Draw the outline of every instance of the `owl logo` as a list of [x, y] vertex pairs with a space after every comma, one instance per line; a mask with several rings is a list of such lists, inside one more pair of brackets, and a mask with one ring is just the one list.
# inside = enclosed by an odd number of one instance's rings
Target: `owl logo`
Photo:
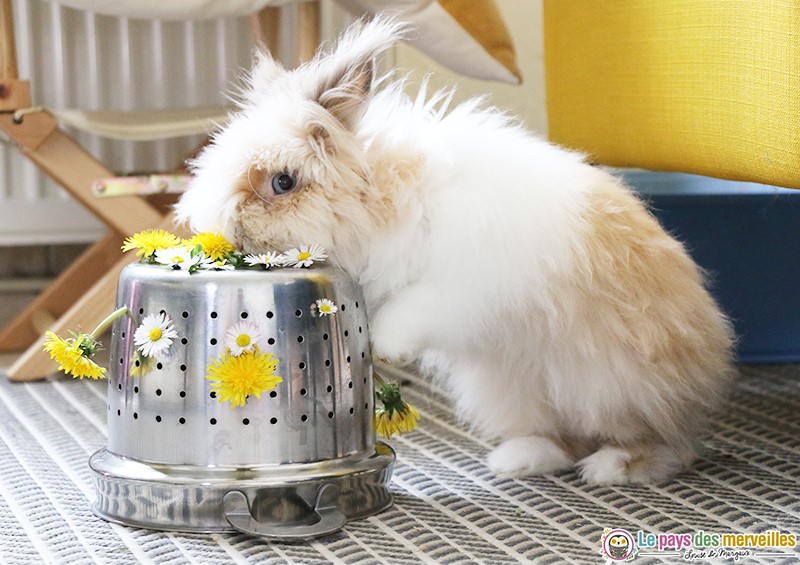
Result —
[[617, 562], [628, 561], [634, 558], [637, 550], [633, 536], [627, 530], [621, 529], [616, 529], [612, 530], [606, 527], [602, 540], [602, 547], [600, 553], [610, 561]]

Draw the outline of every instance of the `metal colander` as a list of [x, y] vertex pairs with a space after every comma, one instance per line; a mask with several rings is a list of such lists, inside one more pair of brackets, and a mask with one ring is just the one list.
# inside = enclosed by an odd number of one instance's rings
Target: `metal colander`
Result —
[[[125, 268], [120, 277], [116, 305], [128, 307], [133, 316], [117, 319], [112, 330], [108, 379], [108, 448], [96, 452], [90, 460], [98, 495], [93, 510], [104, 519], [130, 525], [166, 530], [195, 531], [241, 530], [256, 535], [285, 539], [314, 537], [339, 530], [348, 519], [371, 515], [392, 505], [388, 487], [395, 456], [390, 447], [375, 440], [373, 428], [373, 385], [365, 303], [359, 287], [341, 271], [330, 267], [269, 271], [183, 272], [138, 263]], [[206, 375], [207, 363], [225, 352], [224, 335], [239, 320], [252, 321], [263, 333], [262, 349], [280, 359], [275, 373], [284, 379], [274, 390], [250, 397], [242, 408], [219, 402]], [[177, 332], [167, 355], [143, 366], [132, 337], [144, 316], [164, 312]], [[321, 298], [331, 299], [339, 309], [333, 316], [320, 316], [313, 305]]]

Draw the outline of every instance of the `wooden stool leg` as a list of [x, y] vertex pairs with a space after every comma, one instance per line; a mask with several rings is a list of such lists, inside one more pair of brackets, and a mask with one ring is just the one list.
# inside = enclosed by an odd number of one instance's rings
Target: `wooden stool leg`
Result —
[[[72, 305], [68, 311], [58, 320], [51, 330], [57, 334], [63, 336], [68, 335], [68, 331], [80, 327], [89, 332], [100, 323], [113, 309], [116, 293], [116, 287], [119, 274], [124, 267], [131, 262], [131, 257], [125, 257], [116, 264]], [[10, 368], [8, 374], [8, 379], [12, 381], [26, 381], [39, 380], [56, 372], [56, 366], [50, 358], [48, 353], [43, 350], [44, 336], [39, 336], [15, 362]]]
[[269, 51], [275, 59], [280, 60], [280, 28], [282, 8], [269, 6], [264, 8], [256, 14], [252, 15], [250, 19], [251, 27], [251, 31], [255, 44], [261, 48]]
[[43, 328], [39, 327], [37, 319], [48, 318], [57, 319], [67, 311], [72, 304], [80, 298], [81, 294], [108, 271], [120, 259], [120, 247], [124, 239], [121, 234], [112, 231], [85, 251], [57, 278], [0, 332], [0, 351], [14, 351], [23, 350], [31, 345], [43, 332]]
[[296, 35], [298, 43], [296, 57], [297, 57], [296, 64], [299, 65], [311, 60], [314, 56], [320, 44], [321, 33], [320, 30], [320, 2], [315, 0], [302, 2], [298, 5], [299, 29]]
[[20, 123], [15, 123], [12, 115], [0, 114], [0, 127], [38, 167], [49, 175], [111, 228], [125, 235], [130, 235], [145, 228], [152, 227], [160, 223], [163, 218], [161, 213], [138, 196], [124, 196], [113, 198], [97, 198], [92, 191], [93, 180], [115, 176], [58, 127], [58, 121], [48, 112], [42, 111], [26, 115]]
[[0, 0], [0, 111], [10, 111], [31, 106], [30, 85], [29, 81], [18, 80], [18, 71], [16, 54], [12, 4], [11, 0]]
[[[122, 256], [118, 248], [116, 255], [117, 260], [108, 271], [77, 300], [58, 320], [50, 330], [63, 337], [71, 330], [75, 330], [79, 327], [86, 331], [92, 331], [114, 308], [119, 275], [123, 268], [134, 260], [130, 254]], [[44, 335], [38, 337], [9, 369], [8, 378], [12, 381], [27, 381], [38, 380], [55, 373], [57, 366], [43, 349]], [[174, 223], [174, 216], [170, 214], [154, 227], [169, 230], [181, 237], [189, 235], [176, 231]]]

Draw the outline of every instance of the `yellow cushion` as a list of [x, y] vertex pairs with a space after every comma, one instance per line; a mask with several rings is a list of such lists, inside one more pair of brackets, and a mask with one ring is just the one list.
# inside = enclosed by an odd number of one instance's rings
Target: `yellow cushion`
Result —
[[544, 0], [545, 56], [550, 139], [556, 142], [586, 152], [597, 162], [611, 165], [690, 172], [704, 175], [800, 188], [800, 2], [793, 0], [559, 0]]

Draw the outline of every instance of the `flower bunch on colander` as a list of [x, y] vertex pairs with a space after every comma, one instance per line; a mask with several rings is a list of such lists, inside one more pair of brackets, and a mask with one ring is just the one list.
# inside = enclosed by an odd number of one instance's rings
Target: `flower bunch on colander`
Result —
[[303, 245], [281, 253], [274, 251], [258, 254], [246, 254], [240, 251], [222, 235], [210, 232], [199, 233], [186, 240], [162, 229], [147, 229], [128, 237], [123, 244], [122, 251], [136, 250], [141, 262], [160, 265], [177, 270], [184, 270], [191, 273], [203, 270], [215, 270], [219, 271], [243, 269], [256, 269], [265, 270], [282, 267], [306, 268], [327, 259], [327, 255], [320, 245]]
[[[299, 246], [284, 253], [243, 254], [222, 236], [214, 233], [200, 233], [189, 239], [183, 239], [164, 230], [150, 229], [141, 231], [126, 239], [122, 247], [123, 251], [135, 250], [141, 262], [193, 273], [203, 270], [268, 269], [280, 267], [304, 268], [326, 259], [326, 252], [318, 245]], [[280, 361], [271, 354], [259, 350], [263, 330], [254, 323], [241, 321], [229, 328], [225, 334], [223, 354], [208, 361], [205, 377], [212, 382], [212, 392], [219, 402], [229, 402], [232, 408], [245, 405], [249, 396], [260, 398], [260, 394], [276, 387], [284, 379], [274, 374]], [[117, 319], [125, 315], [137, 319], [125, 306], [107, 316], [91, 333], [71, 332], [71, 337], [64, 339], [52, 332], [47, 332], [44, 348], [59, 365], [59, 369], [76, 378], [104, 379], [106, 370], [92, 359], [103, 348], [97, 338]], [[167, 359], [174, 340], [180, 337], [166, 311], [149, 314], [139, 321], [133, 336], [135, 348], [129, 374], [134, 377], [145, 377], [158, 359]], [[375, 379], [377, 383], [374, 422], [376, 433], [387, 438], [409, 432], [416, 428], [420, 416], [415, 408], [403, 400], [397, 383], [384, 381], [377, 373]], [[339, 308], [330, 300], [322, 297], [311, 305], [312, 316], [321, 318], [335, 315]]]

